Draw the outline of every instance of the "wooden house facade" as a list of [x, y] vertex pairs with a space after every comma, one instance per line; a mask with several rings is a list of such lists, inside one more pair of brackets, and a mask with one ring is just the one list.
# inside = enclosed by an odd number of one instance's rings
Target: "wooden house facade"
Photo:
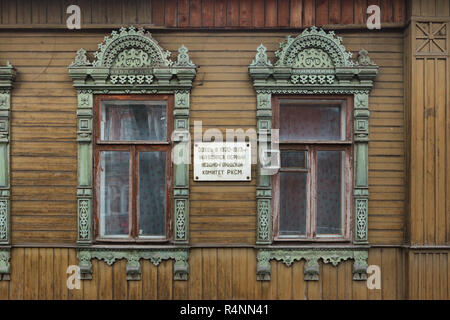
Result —
[[[450, 0], [99, 0], [2, 0], [0, 10], [0, 299], [425, 299], [450, 299]], [[342, 183], [340, 237], [320, 237], [319, 205], [307, 200], [305, 235], [283, 237], [283, 224], [279, 219], [284, 193], [294, 197], [299, 185], [283, 191], [280, 181], [261, 174], [261, 163], [252, 164], [250, 181], [196, 181], [193, 164], [173, 163], [171, 149], [192, 154], [195, 124], [201, 121], [202, 131], [253, 130], [259, 137], [275, 128], [287, 131], [283, 125], [297, 111], [283, 116], [283, 103], [302, 98], [315, 105], [336, 104], [341, 113], [339, 139], [299, 144], [280, 136], [280, 150], [305, 151], [316, 179], [309, 175], [307, 197], [320, 198], [320, 152], [331, 151], [342, 153]], [[122, 112], [127, 100], [162, 121], [148, 138], [140, 138], [136, 122], [128, 129], [114, 128], [116, 117], [127, 117], [135, 111]], [[117, 192], [123, 196], [113, 205], [125, 212], [108, 222], [104, 216], [105, 195]], [[368, 29], [369, 5], [380, 7], [381, 29]], [[73, 12], [66, 9], [76, 4], [80, 9], [81, 29], [68, 29], [66, 21]], [[79, 266], [81, 285], [79, 289], [68, 288], [68, 266]], [[164, 178], [160, 184], [145, 185], [143, 161], [149, 161], [151, 176]], [[162, 225], [155, 225], [156, 214], [147, 220], [139, 212], [146, 197], [146, 207], [162, 216]], [[124, 162], [128, 175], [108, 174]], [[380, 287], [371, 287], [366, 280], [372, 275], [380, 277]], [[158, 172], [153, 173], [151, 161], [160, 161]], [[155, 191], [139, 194], [136, 189]]]

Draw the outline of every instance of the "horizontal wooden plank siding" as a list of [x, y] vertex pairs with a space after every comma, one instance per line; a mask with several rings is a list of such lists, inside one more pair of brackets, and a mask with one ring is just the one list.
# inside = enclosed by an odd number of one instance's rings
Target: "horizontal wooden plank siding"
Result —
[[[0, 60], [9, 60], [17, 69], [17, 77], [12, 95], [12, 161], [12, 244], [41, 243], [74, 243], [76, 236], [76, 171], [77, 167], [76, 130], [76, 94], [66, 69], [80, 46], [93, 52], [104, 37], [104, 33], [28, 32], [0, 32]], [[368, 50], [372, 58], [381, 68], [370, 98], [370, 132], [371, 136], [369, 156], [370, 197], [369, 236], [371, 242], [377, 244], [401, 244], [404, 237], [405, 159], [403, 91], [403, 51], [402, 34], [398, 32], [364, 33], [340, 32], [349, 51], [358, 52], [362, 47]], [[182, 44], [189, 48], [192, 61], [200, 66], [191, 97], [191, 127], [197, 121], [202, 121], [203, 129], [216, 128], [223, 132], [231, 128], [256, 129], [256, 99], [248, 74], [248, 66], [254, 57], [256, 47], [261, 43], [267, 45], [270, 59], [287, 33], [277, 32], [247, 33], [158, 33], [153, 34], [162, 46], [173, 52]], [[255, 179], [250, 182], [191, 182], [190, 243], [217, 245], [224, 244], [254, 245], [256, 221]]]
[[[66, 1], [56, 0], [2, 0], [0, 4], [0, 23], [5, 26], [13, 26], [26, 28], [39, 25], [43, 27], [60, 25], [64, 27], [69, 16], [66, 12], [68, 5], [77, 4], [81, 10], [83, 28], [87, 28], [102, 25], [126, 25], [135, 24], [160, 27], [175, 28], [237, 28], [242, 29], [265, 28], [296, 28], [314, 25], [320, 26], [327, 25], [351, 24], [363, 27], [367, 18], [366, 9], [373, 2], [369, 0], [302, 0], [264, 0], [260, 1], [246, 0], [118, 0], [111, 1], [89, 0]], [[378, 3], [382, 11], [381, 22], [385, 24], [404, 24], [406, 15], [406, 0], [389, 0]]]
[[[126, 281], [125, 261], [117, 261], [112, 267], [101, 261], [93, 260], [93, 279], [82, 281], [80, 290], [68, 290], [66, 284], [68, 275], [66, 271], [68, 266], [76, 263], [76, 253], [75, 249], [59, 248], [13, 248], [12, 253], [11, 281], [0, 281], [0, 299], [58, 299], [62, 300], [73, 299], [250, 299], [254, 300], [275, 299], [294, 299], [298, 300], [311, 299], [405, 299], [404, 288], [406, 261], [401, 249], [387, 248], [370, 249], [369, 264], [379, 266], [381, 270], [381, 289], [369, 290], [365, 281], [352, 281], [352, 261], [347, 261], [334, 268], [331, 264], [320, 264], [320, 281], [304, 281], [303, 268], [304, 262], [295, 262], [290, 268], [279, 262], [271, 262], [272, 278], [270, 282], [256, 281], [256, 257], [254, 249], [238, 248], [228, 249], [224, 248], [192, 249], [189, 260], [190, 272], [188, 281], [173, 281], [173, 261], [164, 261], [157, 267], [147, 261], [141, 261], [142, 276], [140, 281]], [[449, 263], [441, 258], [432, 262], [443, 268]], [[437, 287], [443, 294], [447, 288], [443, 282]]]

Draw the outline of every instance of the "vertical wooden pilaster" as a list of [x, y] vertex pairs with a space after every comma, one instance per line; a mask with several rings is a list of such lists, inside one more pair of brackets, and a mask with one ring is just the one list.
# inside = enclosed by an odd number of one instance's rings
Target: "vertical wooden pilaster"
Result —
[[173, 139], [174, 143], [172, 155], [172, 159], [174, 168], [174, 230], [174, 244], [188, 244], [189, 234], [188, 236], [189, 214], [189, 173], [190, 151], [189, 118], [189, 105], [190, 95], [188, 90], [176, 90], [174, 97], [174, 127], [175, 129]]
[[0, 67], [0, 280], [9, 280], [10, 266], [10, 245], [11, 241], [10, 228], [10, 117], [11, 113], [10, 110], [11, 100], [10, 93], [12, 88], [12, 84], [15, 74], [15, 70], [8, 61], [6, 67]]
[[92, 211], [92, 174], [93, 170], [92, 157], [92, 143], [93, 109], [93, 95], [91, 90], [79, 90], [78, 95], [77, 126], [78, 126], [77, 136], [78, 146], [78, 191], [77, 189], [78, 206], [77, 210], [78, 214], [78, 234], [77, 243], [80, 245], [90, 245], [92, 242], [92, 225], [91, 221]]
[[450, 211], [450, 172], [448, 168], [450, 156], [449, 148], [450, 140], [450, 84], [449, 49], [450, 37], [449, 33], [450, 23], [450, 0], [430, 1], [416, 0], [411, 2], [411, 22], [405, 34], [405, 80], [407, 84], [406, 95], [407, 126], [409, 134], [408, 141], [408, 176], [409, 192], [407, 205], [409, 213], [409, 242], [414, 245], [441, 245], [448, 244], [450, 240], [450, 222], [448, 218]]
[[448, 282], [440, 280], [447, 277], [448, 269], [435, 261], [447, 261], [450, 238], [450, 171], [449, 167], [450, 151], [450, 68], [449, 64], [450, 24], [450, 0], [412, 0], [409, 4], [408, 13], [410, 22], [405, 32], [405, 102], [407, 137], [407, 183], [409, 190], [406, 205], [408, 231], [406, 240], [415, 249], [408, 252], [407, 267], [408, 283], [405, 294], [408, 298], [417, 299], [447, 298]]
[[355, 176], [354, 179], [354, 217], [355, 229], [354, 240], [355, 244], [368, 244], [368, 205], [369, 195], [368, 172], [368, 153], [369, 131], [369, 98], [368, 93], [359, 93], [354, 95], [354, 169]]
[[270, 166], [271, 146], [271, 131], [272, 125], [271, 121], [272, 117], [271, 102], [271, 93], [257, 93], [257, 124], [258, 146], [258, 157], [259, 163], [258, 167], [256, 199], [257, 199], [257, 236], [256, 245], [266, 245], [271, 244], [272, 221], [271, 208], [272, 189], [271, 188], [271, 176], [265, 167]]

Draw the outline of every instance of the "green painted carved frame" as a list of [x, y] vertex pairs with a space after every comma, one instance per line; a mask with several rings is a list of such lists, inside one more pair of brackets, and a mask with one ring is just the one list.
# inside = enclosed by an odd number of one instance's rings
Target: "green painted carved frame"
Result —
[[139, 259], [148, 259], [156, 265], [163, 259], [175, 259], [174, 271], [175, 279], [186, 280], [188, 275], [189, 209], [189, 163], [174, 163], [174, 184], [173, 188], [174, 214], [174, 237], [172, 245], [156, 247], [104, 247], [93, 245], [92, 232], [92, 200], [93, 157], [92, 150], [93, 98], [95, 94], [174, 94], [174, 146], [178, 152], [188, 154], [189, 128], [189, 111], [190, 93], [197, 68], [190, 60], [187, 49], [183, 45], [179, 48], [177, 61], [173, 62], [170, 58], [171, 53], [161, 48], [146, 30], [129, 27], [114, 31], [104, 39], [95, 55], [94, 61], [90, 62], [84, 49], [78, 50], [75, 59], [69, 67], [69, 73], [73, 80], [73, 84], [78, 94], [77, 123], [78, 159], [78, 237], [77, 241], [79, 264], [83, 280], [91, 278], [92, 270], [90, 260], [94, 258], [105, 260], [110, 265], [117, 259], [127, 259], [127, 277], [131, 280], [139, 279], [140, 275]]
[[[284, 247], [272, 245], [272, 223], [271, 204], [272, 192], [270, 176], [265, 174], [263, 169], [266, 164], [258, 165], [257, 200], [257, 237], [256, 244], [259, 250], [258, 255], [257, 275], [259, 280], [270, 280], [270, 260], [277, 260], [289, 265], [296, 260], [306, 259], [305, 270], [305, 280], [318, 280], [320, 259], [325, 263], [332, 263], [336, 266], [341, 260], [354, 259], [353, 276], [354, 280], [363, 280], [367, 278], [366, 270], [369, 244], [368, 239], [368, 153], [369, 131], [369, 94], [373, 86], [373, 82], [378, 72], [378, 68], [370, 59], [366, 50], [360, 50], [356, 61], [352, 61], [352, 53], [348, 52], [342, 44], [342, 39], [331, 32], [313, 27], [305, 30], [295, 38], [288, 36], [275, 54], [278, 59], [274, 66], [268, 59], [265, 47], [261, 44], [257, 49], [256, 57], [250, 65], [249, 70], [257, 96], [257, 127], [259, 139], [264, 136], [271, 140], [272, 116], [271, 97], [277, 94], [299, 94], [312, 95], [317, 94], [354, 95], [353, 117], [354, 125], [354, 185], [353, 189], [354, 215], [353, 242], [348, 246], [336, 246]], [[270, 154], [270, 143], [263, 144], [260, 142], [258, 149], [259, 154]]]
[[10, 115], [11, 97], [10, 95], [15, 74], [15, 70], [8, 61], [5, 66], [0, 67], [0, 280], [10, 280], [10, 244], [11, 246], [10, 233]]

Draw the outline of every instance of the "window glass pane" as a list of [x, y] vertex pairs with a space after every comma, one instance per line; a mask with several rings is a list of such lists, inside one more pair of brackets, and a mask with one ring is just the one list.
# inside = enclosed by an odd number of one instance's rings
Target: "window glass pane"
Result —
[[101, 236], [128, 236], [129, 232], [129, 153], [120, 151], [104, 151], [100, 153], [100, 232]]
[[322, 104], [302, 103], [280, 103], [280, 117], [279, 121], [280, 133], [280, 141], [297, 140], [341, 140], [345, 139], [345, 130], [344, 123], [345, 118], [344, 111], [341, 112], [341, 105], [333, 104], [326, 105]]
[[281, 154], [281, 167], [284, 168], [306, 168], [306, 156], [307, 152], [305, 151], [282, 151]]
[[139, 155], [139, 236], [164, 236], [166, 227], [166, 152], [140, 152]]
[[344, 179], [343, 179], [345, 152], [341, 151], [318, 151], [317, 156], [317, 235], [343, 235], [343, 202]]
[[166, 103], [162, 101], [102, 101], [101, 134], [101, 140], [106, 141], [134, 141], [138, 140], [153, 141], [166, 141]]
[[306, 235], [306, 192], [307, 172], [280, 172], [280, 208], [279, 231], [279, 236], [302, 236]]

